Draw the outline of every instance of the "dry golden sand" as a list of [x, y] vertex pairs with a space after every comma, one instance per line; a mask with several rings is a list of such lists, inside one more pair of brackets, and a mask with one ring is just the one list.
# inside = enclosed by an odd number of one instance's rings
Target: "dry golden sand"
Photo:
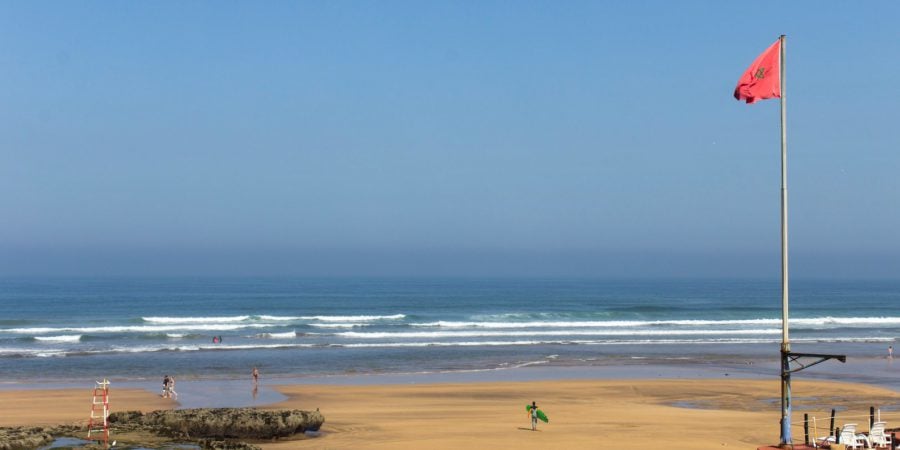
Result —
[[[87, 423], [91, 408], [92, 389], [26, 390], [8, 391], [0, 391], [0, 426], [37, 425], [51, 425], [73, 423]], [[118, 389], [113, 388], [110, 392], [111, 411], [137, 410], [148, 411], [171, 408], [177, 405], [174, 401], [162, 398], [158, 395], [142, 389]]]
[[[753, 449], [778, 440], [778, 380], [721, 380], [550, 381], [421, 385], [359, 386], [297, 385], [276, 387], [290, 398], [270, 408], [320, 409], [327, 419], [321, 437], [261, 444], [268, 450], [303, 448], [464, 450], [520, 448], [565, 449], [625, 448], [630, 449]], [[89, 411], [90, 390], [0, 390], [0, 426], [85, 422]], [[900, 395], [892, 391], [865, 385], [794, 380], [795, 422], [807, 411], [824, 417], [831, 406], [849, 407], [856, 415], [868, 410], [868, 406], [900, 405]], [[113, 411], [137, 409], [145, 411], [175, 407], [175, 403], [148, 391], [113, 389], [111, 405]], [[524, 407], [534, 399], [551, 419], [549, 424], [540, 423], [538, 432], [532, 432]], [[802, 439], [802, 428], [796, 428], [793, 435]]]
[[[778, 380], [730, 380], [543, 381], [535, 382], [383, 386], [286, 386], [278, 389], [290, 397], [288, 401], [273, 406], [306, 409], [320, 408], [326, 418], [322, 437], [298, 442], [282, 442], [263, 445], [266, 450], [299, 448], [468, 450], [477, 449], [590, 449], [611, 448], [634, 449], [751, 449], [778, 441], [780, 410]], [[804, 407], [818, 406], [817, 414], [825, 416], [832, 405], [849, 407], [859, 414], [870, 406], [900, 403], [900, 395], [889, 390], [856, 384], [794, 381], [795, 420], [801, 421]], [[550, 424], [539, 424], [539, 432], [532, 432], [524, 406], [534, 400], [550, 417]], [[683, 402], [693, 404], [693, 408], [674, 406]], [[793, 432], [802, 439], [801, 426]]]

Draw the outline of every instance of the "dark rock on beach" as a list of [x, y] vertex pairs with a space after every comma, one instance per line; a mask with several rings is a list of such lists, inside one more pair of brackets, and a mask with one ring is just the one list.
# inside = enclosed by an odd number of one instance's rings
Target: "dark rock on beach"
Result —
[[[288, 410], [259, 410], [251, 408], [217, 408], [209, 409], [164, 410], [144, 414], [138, 411], [115, 412], [109, 415], [110, 432], [112, 436], [127, 434], [137, 436], [162, 436], [179, 441], [196, 442], [202, 449], [227, 450], [259, 450], [257, 446], [243, 442], [243, 440], [269, 440], [301, 435], [308, 431], [317, 431], [324, 422], [324, 416], [318, 411]], [[0, 428], [0, 450], [32, 450], [51, 443], [59, 436], [73, 436], [84, 437], [85, 427], [76, 425], [61, 425], [53, 427], [24, 427]]]
[[143, 413], [139, 411], [126, 411], [122, 412], [111, 412], [108, 417], [108, 421], [111, 426], [114, 425], [120, 426], [130, 424], [136, 424], [140, 426]]
[[205, 450], [261, 450], [260, 447], [240, 441], [233, 441], [209, 439], [201, 439], [198, 443], [201, 448]]
[[75, 425], [61, 425], [50, 427], [0, 427], [0, 450], [29, 450], [50, 444], [57, 436], [70, 435], [83, 428]]
[[297, 410], [265, 411], [247, 408], [218, 408], [216, 409], [195, 409], [164, 411], [155, 411], [144, 416], [142, 422], [146, 425], [155, 426], [170, 430], [173, 434], [188, 437], [254, 439], [267, 439], [290, 436], [303, 433], [307, 430], [318, 430], [325, 418], [319, 413]]
[[13, 428], [0, 428], [0, 450], [29, 450], [37, 448], [50, 443], [54, 440], [53, 435], [49, 433], [47, 429], [40, 427], [15, 427]]
[[257, 440], [287, 437], [319, 429], [324, 422], [324, 418], [319, 411], [287, 410], [259, 410], [251, 408], [221, 408], [203, 409], [168, 410], [156, 411], [146, 414], [133, 411], [114, 413], [110, 415], [109, 420], [112, 426], [132, 430], [142, 429], [181, 439], [246, 439]]

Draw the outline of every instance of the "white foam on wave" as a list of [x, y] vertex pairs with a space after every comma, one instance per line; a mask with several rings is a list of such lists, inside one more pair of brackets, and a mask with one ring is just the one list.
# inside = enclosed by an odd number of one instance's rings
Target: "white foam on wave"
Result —
[[240, 345], [220, 346], [210, 347], [204, 346], [200, 348], [203, 350], [235, 350], [258, 349], [271, 349], [294, 348], [307, 348], [314, 347], [316, 344], [293, 344], [295, 343], [287, 344], [282, 344], [248, 344]]
[[168, 333], [166, 334], [167, 338], [176, 339], [180, 339], [184, 337], [186, 335], [179, 333]]
[[247, 321], [251, 317], [245, 315], [243, 316], [211, 317], [142, 317], [142, 321], [150, 323], [175, 324], [188, 324], [211, 323], [229, 323]]
[[214, 323], [230, 323], [256, 321], [298, 321], [296, 320], [331, 322], [368, 322], [382, 320], [402, 320], [407, 316], [403, 314], [395, 314], [393, 315], [365, 315], [343, 316], [329, 316], [325, 315], [305, 316], [251, 315], [212, 317], [142, 317], [143, 321], [148, 323], [169, 324], [191, 324]]
[[254, 336], [258, 338], [281, 339], [292, 339], [297, 337], [295, 330], [290, 332], [276, 333], [261, 333]]
[[411, 342], [363, 343], [340, 344], [335, 346], [350, 348], [380, 348], [403, 347], [439, 347], [462, 346], [466, 347], [471, 346], [500, 346], [523, 345], [556, 344], [567, 343], [563, 341], [521, 340], [523, 341], [466, 341], [444, 342], [439, 341], [429, 342]]
[[180, 325], [145, 325], [123, 326], [87, 327], [68, 327], [52, 328], [48, 327], [26, 328], [15, 328], [2, 331], [19, 334], [46, 334], [63, 332], [84, 333], [113, 333], [136, 332], [160, 332], [190, 330], [223, 331], [227, 331], [248, 328], [266, 328], [272, 326], [268, 324], [217, 324], [210, 324], [192, 325], [188, 324]]
[[[781, 325], [781, 318], [761, 318], [757, 319], [710, 320], [699, 319], [642, 321], [632, 320], [586, 321], [526, 321], [520, 322], [512, 321], [508, 322], [474, 321], [440, 321], [424, 323], [414, 323], [409, 325], [416, 327], [471, 328], [583, 328], [591, 327], [598, 328], [605, 327], [612, 328], [654, 326], [753, 326]], [[900, 317], [821, 317], [817, 318], [798, 318], [790, 319], [790, 325], [812, 327], [842, 326], [855, 327], [895, 325], [900, 326]]]
[[66, 356], [66, 351], [62, 349], [34, 349], [12, 348], [0, 348], [0, 357], [61, 357]]
[[243, 344], [227, 345], [219, 344], [210, 346], [208, 345], [193, 345], [171, 346], [164, 345], [132, 347], [114, 347], [109, 350], [98, 350], [92, 352], [94, 353], [106, 353], [110, 352], [123, 353], [137, 353], [167, 351], [180, 351], [184, 352], [195, 351], [243, 350], [260, 349], [302, 348], [307, 347], [311, 347], [315, 344], [282, 344]]
[[441, 338], [478, 337], [517, 337], [540, 336], [666, 336], [689, 335], [772, 335], [781, 333], [781, 329], [730, 329], [728, 330], [563, 330], [541, 331], [451, 331], [421, 332], [347, 332], [335, 333], [335, 335], [348, 338], [371, 339]]
[[[157, 325], [114, 325], [99, 327], [37, 327], [0, 329], [0, 332], [19, 334], [86, 333], [143, 333], [189, 331], [229, 331], [250, 328], [268, 328], [276, 325], [271, 323], [247, 322], [242, 321], [252, 316], [234, 316], [227, 317], [144, 317], [143, 320]], [[295, 317], [259, 316], [269, 321], [304, 320], [316, 320], [326, 322], [341, 322], [339, 323], [313, 323], [308, 325], [315, 326], [341, 328], [351, 328], [355, 326], [363, 326], [368, 322], [383, 320], [399, 320], [405, 318], [405, 314], [397, 314], [390, 316], [319, 316]]]
[[302, 316], [301, 319], [306, 320], [316, 320], [326, 322], [368, 322], [382, 320], [401, 320], [407, 317], [405, 314], [395, 314], [393, 315], [367, 315], [345, 316]]
[[516, 364], [510, 367], [515, 368], [521, 368], [536, 365], [540, 365], [547, 364], [550, 362], [547, 360], [540, 360], [536, 361], [530, 361]]
[[471, 320], [476, 321], [485, 321], [489, 322], [504, 321], [558, 320], [596, 320], [611, 316], [611, 312], [596, 311], [598, 312], [586, 313], [552, 312], [534, 312], [526, 313], [522, 312], [512, 313], [486, 314], [470, 315]]
[[82, 335], [62, 335], [60, 336], [51, 336], [35, 337], [36, 340], [40, 342], [54, 342], [52, 343], [61, 342], [80, 342]]
[[[405, 342], [362, 342], [325, 345], [334, 348], [402, 348], [425, 347], [484, 347], [507, 346], [560, 345], [670, 345], [755, 344], [777, 344], [781, 338], [745, 337], [723, 337], [707, 338], [693, 339], [553, 339], [469, 341], [427, 341]], [[123, 353], [143, 353], [167, 351], [185, 352], [236, 350], [275, 349], [293, 349], [319, 347], [321, 345], [306, 343], [273, 343], [275, 344], [199, 345], [152, 345], [132, 347], [117, 346], [106, 349], [78, 350], [13, 348], [0, 348], [0, 357], [64, 357], [68, 355], [81, 355]], [[826, 338], [795, 338], [791, 340], [796, 343], [887, 343], [894, 342], [894, 338], [874, 337], [830, 337]]]
[[[415, 347], [439, 347], [516, 346], [541, 345], [676, 345], [699, 344], [772, 344], [780, 342], [780, 338], [702, 338], [700, 339], [656, 339], [628, 340], [619, 339], [597, 340], [521, 340], [499, 341], [443, 341], [409, 342], [357, 343], [335, 345], [340, 347], [357, 348], [392, 348]], [[829, 338], [792, 339], [793, 342], [812, 343], [872, 343], [893, 342], [893, 338], [867, 337], [837, 337]]]
[[720, 339], [684, 340], [672, 340], [661, 339], [657, 340], [565, 340], [520, 340], [498, 341], [449, 341], [405, 342], [363, 343], [340, 344], [335, 346], [351, 348], [392, 348], [415, 347], [451, 347], [508, 346], [553, 345], [611, 345], [634, 344], [671, 344], [700, 343], [762, 343], [773, 342], [777, 340], [753, 339]]
[[437, 322], [419, 323], [412, 323], [411, 326], [416, 327], [464, 328], [531, 328], [542, 327], [546, 328], [561, 327], [603, 327], [626, 326], [624, 325], [619, 325], [615, 322], [593, 321], [569, 321], [565, 322], [543, 321], [519, 322], [487, 322], [481, 321], [477, 322], [461, 321], [435, 321]]
[[367, 324], [351, 323], [311, 323], [310, 326], [320, 328], [346, 328], [363, 327], [368, 326]]

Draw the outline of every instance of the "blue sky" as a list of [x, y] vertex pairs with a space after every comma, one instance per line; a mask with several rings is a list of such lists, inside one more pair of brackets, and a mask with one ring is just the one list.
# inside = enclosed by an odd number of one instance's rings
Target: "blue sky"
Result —
[[900, 126], [900, 57], [900, 3], [789, 2], [764, 7], [728, 2], [2, 2], [0, 14], [0, 275], [447, 275], [651, 277], [779, 277], [779, 120], [777, 99], [746, 106], [730, 97], [735, 83], [752, 60], [781, 34], [787, 34], [787, 75], [791, 269], [796, 277], [895, 278], [900, 271]]

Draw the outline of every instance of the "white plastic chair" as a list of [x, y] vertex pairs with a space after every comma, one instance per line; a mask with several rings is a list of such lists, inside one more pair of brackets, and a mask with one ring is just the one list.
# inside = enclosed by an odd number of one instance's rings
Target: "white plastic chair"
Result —
[[865, 447], [866, 441], [865, 439], [856, 434], [856, 428], [857, 424], [853, 423], [846, 423], [842, 428], [840, 432], [839, 443], [844, 444], [847, 449], [859, 449]]
[[868, 437], [868, 443], [871, 448], [880, 447], [887, 447], [892, 449], [892, 443], [891, 436], [885, 433], [886, 422], [875, 422], [873, 425]]

